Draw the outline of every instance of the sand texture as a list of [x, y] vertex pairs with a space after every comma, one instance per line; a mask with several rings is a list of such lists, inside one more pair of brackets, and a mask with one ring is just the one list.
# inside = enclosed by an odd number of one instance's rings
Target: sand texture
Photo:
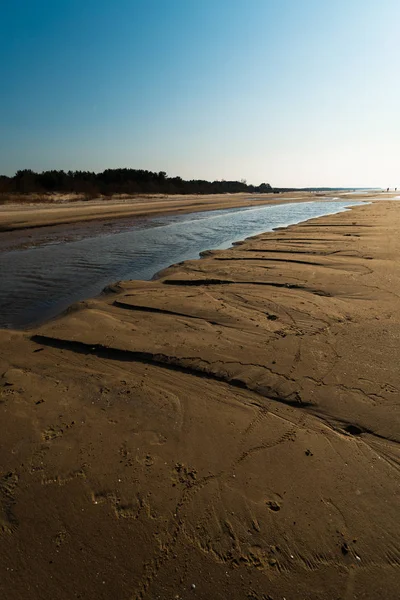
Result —
[[212, 600], [394, 600], [399, 597], [400, 581], [400, 310], [400, 203], [384, 201], [249, 239], [229, 250], [209, 252], [200, 260], [174, 265], [152, 282], [124, 282], [111, 286], [102, 297], [77, 304], [61, 317], [31, 332], [0, 331], [0, 410], [2, 429], [0, 444], [0, 597], [9, 600], [191, 599]]

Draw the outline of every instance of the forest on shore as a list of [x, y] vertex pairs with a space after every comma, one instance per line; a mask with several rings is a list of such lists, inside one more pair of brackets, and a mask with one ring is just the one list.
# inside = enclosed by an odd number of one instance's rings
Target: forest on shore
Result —
[[247, 184], [246, 180], [238, 181], [227, 181], [185, 180], [180, 177], [168, 177], [165, 171], [155, 172], [138, 169], [123, 168], [119, 169], [107, 169], [99, 173], [84, 171], [73, 171], [53, 170], [37, 173], [29, 169], [20, 170], [12, 177], [0, 176], [0, 194], [45, 194], [54, 192], [83, 194], [88, 197], [95, 197], [99, 195], [110, 196], [114, 194], [192, 194], [247, 193], [268, 193], [274, 191], [270, 184], [264, 183], [257, 186]]
[[310, 187], [304, 188], [282, 187], [272, 187], [268, 182], [257, 185], [248, 184], [246, 180], [236, 181], [220, 180], [210, 181], [198, 179], [185, 180], [178, 176], [169, 177], [165, 171], [155, 172], [139, 169], [119, 168], [117, 169], [107, 169], [99, 173], [87, 171], [75, 171], [51, 170], [38, 173], [30, 169], [19, 170], [11, 177], [0, 174], [0, 204], [17, 198], [21, 200], [29, 195], [34, 195], [49, 198], [54, 193], [76, 194], [87, 199], [118, 194], [137, 195], [150, 194], [159, 194], [172, 195], [176, 194], [275, 193], [297, 191], [308, 192], [313, 191], [318, 192], [339, 191], [351, 188]]

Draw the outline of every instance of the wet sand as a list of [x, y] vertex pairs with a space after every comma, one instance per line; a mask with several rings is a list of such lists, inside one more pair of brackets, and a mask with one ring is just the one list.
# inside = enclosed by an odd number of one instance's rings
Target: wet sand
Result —
[[0, 594], [8, 600], [33, 599], [245, 599], [397, 599], [400, 580], [399, 453], [400, 376], [400, 203], [382, 201], [249, 239], [230, 250], [207, 252], [203, 259], [169, 267], [155, 282], [125, 282], [111, 286], [102, 297], [75, 305], [65, 315], [31, 332], [0, 331], [0, 411], [3, 428], [0, 445]]

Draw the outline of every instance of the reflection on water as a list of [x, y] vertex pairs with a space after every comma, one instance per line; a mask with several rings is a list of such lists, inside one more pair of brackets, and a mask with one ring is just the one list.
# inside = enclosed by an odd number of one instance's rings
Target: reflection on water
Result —
[[0, 327], [26, 327], [55, 316], [74, 302], [99, 294], [105, 286], [118, 280], [139, 279], [151, 279], [155, 273], [171, 264], [184, 260], [198, 258], [200, 252], [207, 249], [228, 248], [235, 241], [283, 226], [316, 217], [341, 211], [347, 206], [360, 203], [347, 201], [339, 202], [319, 201], [225, 210], [154, 218], [135, 226], [131, 230], [75, 241], [0, 254]]

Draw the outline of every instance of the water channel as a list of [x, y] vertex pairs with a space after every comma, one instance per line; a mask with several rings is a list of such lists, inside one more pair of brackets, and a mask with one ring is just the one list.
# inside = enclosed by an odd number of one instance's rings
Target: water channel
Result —
[[312, 218], [344, 211], [346, 207], [361, 203], [357, 201], [325, 199], [318, 201], [230, 209], [169, 216], [161, 216], [134, 221], [130, 229], [77, 240], [0, 253], [0, 327], [25, 328], [53, 317], [75, 302], [98, 295], [107, 285], [119, 280], [140, 279], [149, 280], [160, 270], [174, 263], [199, 257], [199, 253], [207, 249], [228, 249], [234, 242], [279, 227], [290, 225]]

